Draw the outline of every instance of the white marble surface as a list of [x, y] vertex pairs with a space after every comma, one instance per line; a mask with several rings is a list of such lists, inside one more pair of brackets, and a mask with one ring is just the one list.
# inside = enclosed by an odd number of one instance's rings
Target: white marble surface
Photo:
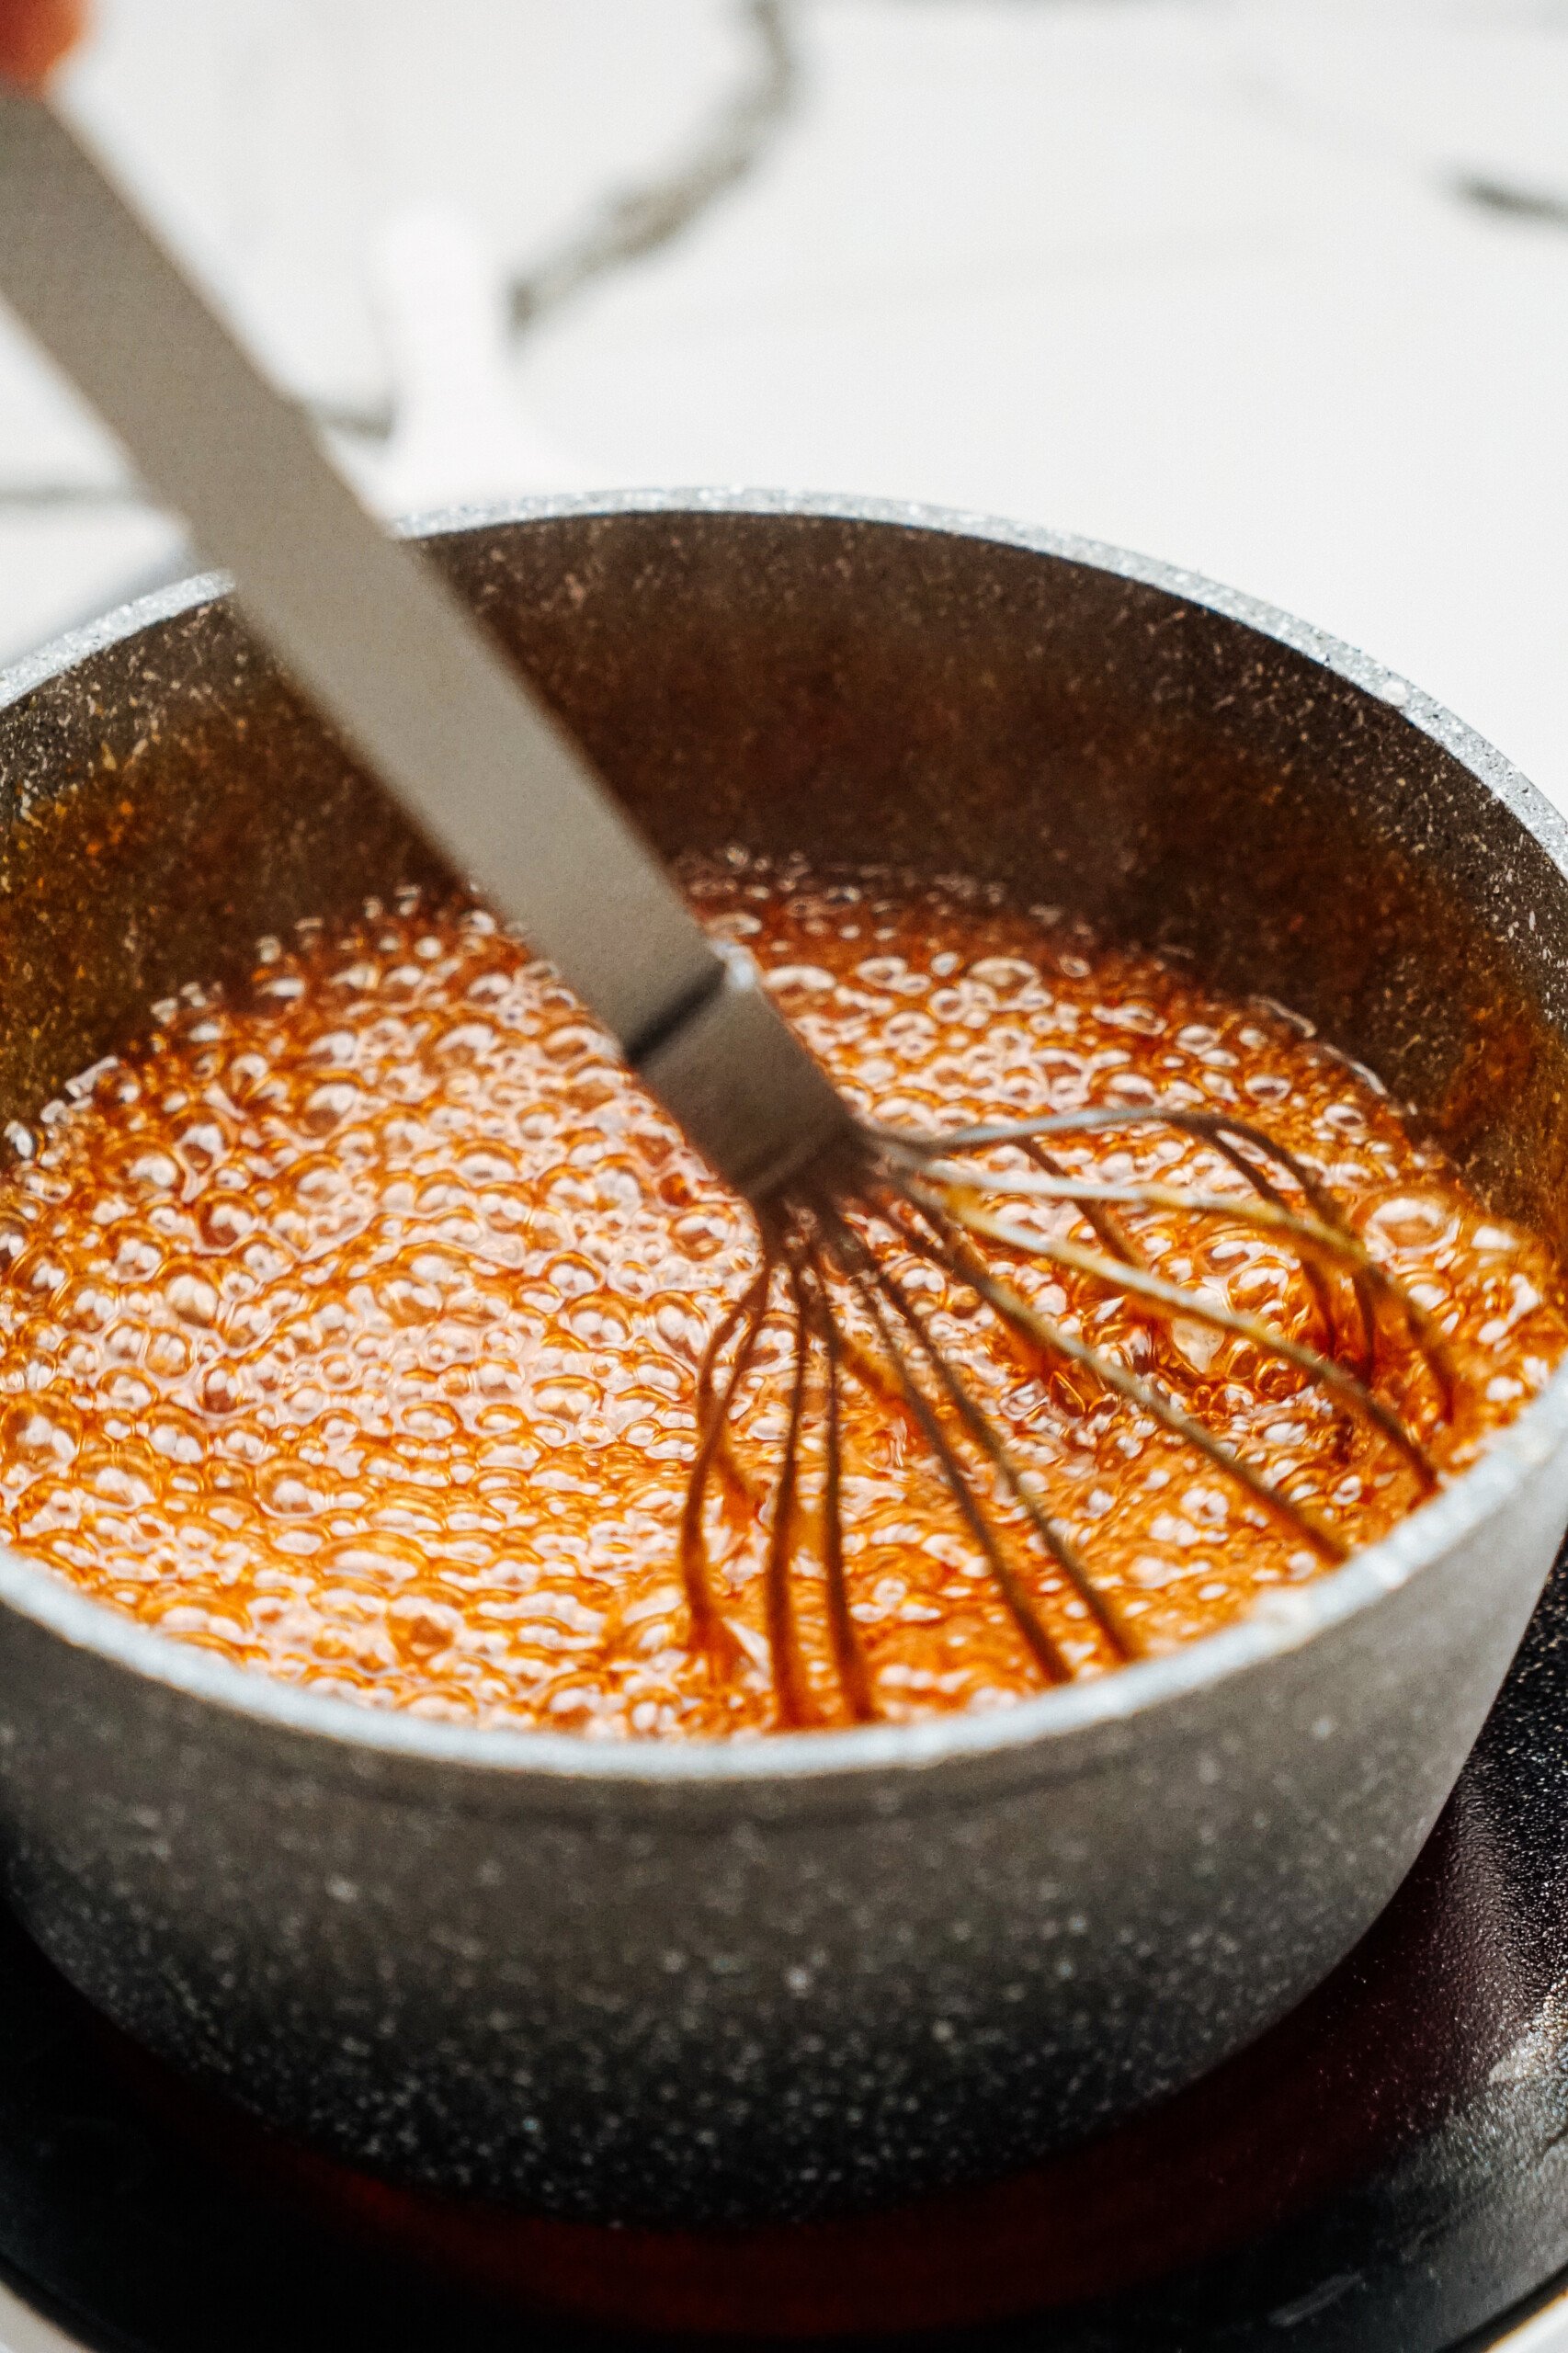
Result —
[[79, 2342], [40, 2315], [7, 2288], [0, 2284], [0, 2353], [85, 2353]]
[[[1568, 800], [1562, 683], [1568, 634], [1568, 229], [1479, 210], [1450, 193], [1456, 176], [1492, 176], [1568, 202], [1568, 8], [1562, 0], [792, 0], [806, 86], [763, 167], [682, 242], [546, 322], [479, 396], [489, 425], [476, 436], [459, 400], [366, 479], [392, 506], [453, 466], [468, 489], [727, 481], [877, 492], [949, 501], [1061, 524], [1176, 558], [1269, 597], [1364, 644], [1452, 702], [1561, 799]], [[732, 0], [450, 0], [440, 11], [384, 0], [104, 0], [105, 33], [72, 98], [292, 383], [345, 401], [374, 400], [388, 381], [388, 313], [403, 373], [420, 337], [417, 295], [387, 262], [411, 216], [466, 234], [475, 265], [526, 262], [605, 190], [635, 179], [707, 118], [746, 59], [746, 24]], [[0, 508], [0, 651], [31, 642], [159, 557], [165, 528], [135, 511], [18, 516]], [[60, 392], [8, 338], [0, 339], [0, 480], [104, 476], [114, 462]]]
[[1513, 2332], [1506, 2341], [1507, 2353], [1562, 2353], [1568, 2345], [1568, 2294], [1556, 2299]]
[[[1568, 227], [1477, 209], [1453, 193], [1464, 178], [1493, 179], [1568, 208], [1568, 0], [791, 0], [804, 73], [798, 104], [756, 173], [671, 249], [603, 283], [506, 354], [496, 313], [502, 272], [547, 251], [586, 209], [679, 150], [747, 66], [753, 36], [733, 0], [100, 0], [101, 35], [68, 99], [292, 386], [353, 406], [400, 392], [405, 423], [391, 448], [358, 461], [366, 488], [388, 508], [547, 487], [731, 482], [911, 495], [1048, 521], [1157, 552], [1260, 593], [1365, 645], [1455, 705], [1568, 806]], [[115, 452], [0, 319], [0, 657], [25, 649], [168, 559], [174, 527], [133, 504], [17, 511], [4, 493], [29, 481], [75, 489], [118, 478]], [[64, 2341], [0, 2292], [0, 2353], [46, 2353]], [[1528, 2323], [1519, 2353], [1568, 2353], [1568, 2313]]]

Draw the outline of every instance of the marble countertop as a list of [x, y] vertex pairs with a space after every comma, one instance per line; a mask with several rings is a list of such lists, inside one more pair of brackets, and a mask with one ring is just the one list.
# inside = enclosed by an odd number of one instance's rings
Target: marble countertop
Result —
[[[69, 101], [220, 290], [284, 379], [333, 412], [398, 417], [392, 436], [339, 441], [370, 492], [388, 509], [558, 486], [741, 483], [914, 496], [1046, 521], [1174, 558], [1308, 616], [1432, 688], [1568, 802], [1568, 733], [1560, 708], [1568, 616], [1568, 6], [1561, 0], [756, 0], [452, 1], [439, 12], [389, 0], [104, 0], [101, 40], [74, 78]], [[172, 527], [126, 496], [113, 451], [12, 334], [0, 332], [0, 655], [21, 650], [171, 562]], [[511, 339], [502, 315], [508, 286], [603, 226], [608, 203], [689, 160], [757, 86], [767, 19], [788, 46], [789, 86], [732, 183], [658, 250], [595, 277]]]

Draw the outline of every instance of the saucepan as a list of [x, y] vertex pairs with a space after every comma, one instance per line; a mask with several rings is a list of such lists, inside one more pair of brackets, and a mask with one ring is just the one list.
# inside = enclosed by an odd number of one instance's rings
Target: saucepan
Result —
[[[120, 2028], [276, 2128], [386, 2177], [577, 2217], [674, 2222], [846, 2211], [1016, 2166], [1171, 2090], [1264, 2029], [1347, 1952], [1402, 1881], [1451, 1787], [1514, 1652], [1568, 1516], [1568, 1373], [1562, 1373], [1471, 1470], [1376, 1546], [1204, 1642], [993, 1714], [732, 1743], [617, 1743], [433, 1722], [312, 1694], [139, 1627], [14, 1554], [0, 1555], [0, 1863], [8, 1897], [48, 1955]], [[1494, 752], [1401, 679], [1286, 617], [1160, 564], [1044, 533], [920, 509], [689, 494], [539, 504], [426, 526], [432, 553], [528, 669], [665, 852], [728, 846], [980, 876], [1292, 1006], [1385, 1081], [1497, 1209], [1568, 1245], [1568, 828]], [[25, 1119], [183, 983], [243, 972], [257, 937], [438, 875], [389, 804], [280, 681], [209, 577], [129, 608], [0, 679], [0, 1123]]]

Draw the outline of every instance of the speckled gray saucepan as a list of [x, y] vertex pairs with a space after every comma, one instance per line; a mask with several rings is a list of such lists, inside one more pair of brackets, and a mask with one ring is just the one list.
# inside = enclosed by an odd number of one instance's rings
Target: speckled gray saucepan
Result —
[[[133, 2034], [285, 2129], [389, 2174], [580, 2215], [687, 2219], [824, 2211], [1006, 2168], [1187, 2078], [1278, 2016], [1351, 1945], [1398, 1884], [1449, 1788], [1510, 1658], [1568, 1513], [1568, 1375], [1562, 1375], [1475, 1470], [1372, 1552], [1187, 1651], [986, 1717], [712, 1746], [629, 1745], [440, 1726], [310, 1695], [136, 1628], [14, 1556], [0, 1556], [0, 1835], [6, 1883], [26, 1922], [74, 1982]], [[1136, 558], [959, 517], [762, 498], [686, 496], [547, 506], [437, 529], [432, 545], [665, 849], [729, 844], [981, 874], [1295, 1006], [1410, 1100], [1497, 1207], [1563, 1239], [1568, 1086], [1568, 832], [1526, 785], [1460, 725], [1364, 659], [1244, 600]], [[245, 970], [256, 937], [432, 873], [429, 857], [279, 683], [206, 581], [139, 606], [0, 680], [0, 1121], [28, 1115], [178, 983]]]

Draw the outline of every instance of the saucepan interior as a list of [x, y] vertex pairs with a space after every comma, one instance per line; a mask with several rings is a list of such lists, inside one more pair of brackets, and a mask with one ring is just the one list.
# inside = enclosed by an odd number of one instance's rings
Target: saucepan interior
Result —
[[[999, 881], [1015, 900], [1082, 914], [1107, 938], [1175, 951], [1220, 986], [1279, 999], [1378, 1074], [1498, 1210], [1568, 1246], [1568, 828], [1528, 785], [1450, 715], [1364, 657], [1233, 593], [1101, 547], [921, 510], [793, 499], [671, 496], [543, 503], [418, 528], [441, 565], [570, 722], [661, 851], [748, 848]], [[0, 963], [8, 977], [0, 1037], [0, 1122], [29, 1117], [71, 1075], [126, 1041], [161, 994], [246, 969], [255, 939], [309, 914], [332, 917], [411, 880], [444, 888], [452, 879], [256, 652], [213, 579], [153, 597], [13, 674], [0, 735]], [[1105, 1688], [1049, 1695], [1066, 1718], [1123, 1699]], [[1137, 1670], [1134, 1684], [1191, 1679], [1187, 1666]], [[356, 1712], [329, 1707], [335, 1728], [353, 1734]]]

